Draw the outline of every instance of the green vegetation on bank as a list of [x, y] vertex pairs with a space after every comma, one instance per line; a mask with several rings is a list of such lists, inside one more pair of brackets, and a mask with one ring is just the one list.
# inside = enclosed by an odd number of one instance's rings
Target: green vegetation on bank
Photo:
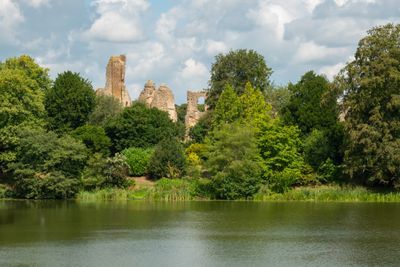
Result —
[[[400, 187], [400, 25], [387, 24], [370, 30], [367, 36], [360, 41], [354, 60], [348, 63], [332, 82], [312, 71], [305, 73], [297, 83], [276, 87], [269, 79], [272, 72], [262, 56], [255, 51], [242, 49], [217, 55], [211, 69], [207, 100], [208, 108], [204, 116], [189, 132], [190, 141], [184, 139], [183, 117], [186, 106], [178, 106], [179, 120], [175, 124], [165, 112], [136, 102], [124, 109], [114, 97], [96, 96], [90, 82], [79, 74], [67, 71], [58, 75], [53, 82], [49, 77], [48, 72], [27, 55], [0, 62], [0, 197], [39, 199], [141, 199], [174, 200], [207, 199], [244, 200], [367, 201], [397, 201]], [[142, 178], [131, 179], [128, 175], [149, 177], [151, 182]], [[389, 193], [374, 192], [378, 188], [382, 188]]]
[[[259, 201], [298, 201], [321, 202], [400, 202], [400, 192], [382, 192], [360, 186], [354, 186], [346, 185], [342, 186], [336, 185], [322, 185], [318, 186], [297, 187], [283, 193], [277, 193], [272, 191], [267, 188], [263, 188], [256, 194], [252, 200]], [[154, 187], [143, 188], [139, 189], [132, 188], [128, 189], [103, 189], [91, 192], [84, 191], [77, 194], [77, 200], [82, 201], [130, 200], [182, 201], [193, 200], [216, 200], [203, 194], [202, 185], [193, 180], [171, 179], [161, 179], [155, 183]], [[238, 200], [248, 200], [247, 198], [237, 199]]]

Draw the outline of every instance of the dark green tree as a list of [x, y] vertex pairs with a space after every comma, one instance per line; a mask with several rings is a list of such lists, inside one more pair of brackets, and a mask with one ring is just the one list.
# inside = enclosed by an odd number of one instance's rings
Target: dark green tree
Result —
[[167, 113], [154, 108], [147, 108], [144, 104], [136, 102], [130, 107], [126, 108], [114, 118], [108, 122], [105, 128], [107, 135], [112, 139], [114, 152], [118, 152], [130, 147], [140, 147], [144, 148], [149, 147], [153, 147], [165, 138], [178, 137], [182, 137], [183, 133], [177, 124], [173, 123], [170, 119]]
[[288, 89], [292, 93], [288, 103], [283, 109], [282, 116], [286, 124], [298, 126], [301, 131], [301, 135], [304, 142], [304, 152], [306, 161], [316, 170], [329, 158], [337, 165], [342, 164], [343, 155], [342, 151], [343, 137], [343, 127], [339, 120], [339, 107], [335, 98], [329, 93], [331, 84], [324, 76], [315, 74], [312, 70], [303, 75], [298, 83], [294, 84], [289, 84]]
[[182, 177], [185, 173], [186, 169], [186, 161], [184, 149], [181, 143], [175, 138], [164, 138], [155, 148], [155, 150], [150, 160], [148, 168], [148, 173], [150, 177], [154, 179], [167, 178], [178, 178]]
[[264, 93], [267, 88], [272, 71], [266, 64], [263, 56], [252, 50], [241, 49], [239, 50], [231, 51], [225, 55], [221, 54], [217, 55], [211, 69], [211, 77], [209, 83], [210, 89], [209, 87], [208, 96], [206, 102], [210, 107], [211, 109], [215, 108], [217, 102], [220, 95], [227, 84], [231, 85], [236, 93], [240, 96], [244, 91], [246, 83], [249, 82], [257, 89]]
[[82, 141], [86, 146], [92, 153], [100, 153], [107, 156], [110, 152], [111, 142], [110, 138], [106, 135], [105, 131], [102, 127], [90, 125], [85, 125], [80, 127], [79, 127], [71, 132], [71, 136], [78, 140]]
[[294, 84], [289, 84], [288, 88], [291, 93], [291, 96], [288, 104], [283, 108], [283, 118], [285, 123], [298, 126], [304, 136], [310, 134], [313, 129], [323, 130], [325, 129], [329, 129], [337, 124], [339, 112], [337, 103], [334, 98], [330, 101], [322, 101], [324, 96], [329, 90], [330, 83], [324, 76], [315, 74], [312, 70], [303, 75], [298, 83]]
[[74, 129], [85, 124], [88, 120], [89, 116], [95, 107], [95, 95], [91, 83], [87, 80], [83, 78], [77, 73], [67, 71], [58, 75], [51, 89], [46, 92], [45, 103], [45, 107], [48, 114], [48, 118], [49, 128], [61, 132], [68, 130]]
[[398, 187], [400, 183], [400, 25], [387, 24], [383, 26], [375, 27], [368, 31], [368, 35], [359, 41], [354, 60], [347, 64], [336, 79], [336, 90], [343, 93], [343, 109], [345, 113], [345, 127], [347, 135], [347, 145], [345, 151], [345, 171], [351, 178], [364, 182], [374, 184], [383, 184]]

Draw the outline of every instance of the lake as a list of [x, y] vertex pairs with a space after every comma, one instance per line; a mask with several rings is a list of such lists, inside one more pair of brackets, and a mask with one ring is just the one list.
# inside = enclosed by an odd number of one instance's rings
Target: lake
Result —
[[317, 203], [295, 202], [276, 203], [260, 202], [149, 202], [141, 201], [82, 203], [71, 201], [0, 201], [0, 266], [202, 266], [400, 266], [400, 204], [357, 203]]

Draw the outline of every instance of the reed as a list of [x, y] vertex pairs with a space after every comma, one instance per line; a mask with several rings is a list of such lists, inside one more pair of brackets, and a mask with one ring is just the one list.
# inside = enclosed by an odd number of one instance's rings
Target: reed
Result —
[[304, 201], [327, 202], [400, 202], [400, 192], [376, 192], [364, 187], [358, 186], [348, 186], [328, 185], [323, 186], [311, 187], [300, 187], [292, 189], [284, 193], [278, 193], [268, 192], [258, 193], [254, 198], [255, 200], [264, 201]]

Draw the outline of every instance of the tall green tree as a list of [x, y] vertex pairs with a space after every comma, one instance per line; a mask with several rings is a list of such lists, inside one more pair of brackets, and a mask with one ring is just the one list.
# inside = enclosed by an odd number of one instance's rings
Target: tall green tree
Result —
[[37, 122], [44, 118], [45, 112], [43, 102], [44, 98], [44, 94], [36, 82], [25, 75], [25, 73], [20, 70], [1, 69], [0, 74], [0, 128], [13, 125], [17, 125], [25, 121]]
[[214, 195], [218, 199], [246, 199], [250, 198], [259, 190], [262, 179], [262, 161], [257, 146], [255, 129], [250, 125], [235, 123], [230, 124], [223, 124], [213, 130], [212, 134], [206, 139], [206, 152], [205, 150], [206, 159], [204, 163], [205, 169], [207, 170], [206, 174], [210, 177]]
[[375, 27], [368, 31], [368, 35], [359, 41], [354, 60], [347, 64], [336, 79], [336, 89], [343, 94], [343, 109], [345, 113], [345, 127], [348, 139], [345, 154], [345, 171], [353, 179], [374, 184], [383, 184], [400, 187], [400, 25], [388, 24], [383, 26]]
[[257, 128], [261, 127], [261, 125], [268, 122], [271, 118], [271, 113], [272, 107], [266, 102], [264, 97], [261, 91], [254, 89], [250, 83], [248, 82], [245, 87], [243, 94], [239, 98], [241, 110], [240, 119], [243, 123], [251, 123]]
[[297, 126], [291, 126], [283, 125], [279, 119], [263, 125], [257, 141], [261, 156], [263, 160], [264, 173], [264, 177], [268, 185], [274, 190], [280, 192], [287, 190], [291, 186], [299, 182], [302, 177], [302, 170], [304, 167], [304, 161], [301, 152], [301, 146], [300, 131]]
[[95, 95], [91, 83], [87, 80], [81, 77], [78, 73], [74, 73], [70, 71], [66, 71], [66, 72], [59, 74], [54, 83], [51, 89], [46, 92], [45, 103], [45, 107], [48, 114], [49, 128], [61, 132], [67, 130], [75, 129], [80, 126], [84, 125], [88, 120], [89, 116], [95, 107]]
[[221, 94], [220, 98], [219, 98], [213, 113], [213, 125], [215, 126], [221, 124], [231, 123], [239, 119], [241, 112], [241, 106], [239, 98], [236, 93], [231, 86], [227, 84]]
[[300, 129], [303, 135], [307, 135], [311, 133], [313, 129], [323, 130], [324, 129], [328, 129], [336, 125], [338, 120], [338, 106], [334, 98], [329, 101], [322, 101], [324, 96], [329, 90], [330, 83], [324, 76], [315, 74], [312, 70], [304, 74], [298, 83], [294, 84], [289, 84], [288, 88], [291, 93], [291, 96], [288, 104], [283, 108], [283, 118], [286, 124], [297, 125]]
[[27, 77], [37, 83], [37, 85], [41, 90], [45, 91], [50, 89], [52, 83], [48, 73], [49, 69], [39, 66], [31, 57], [26, 55], [21, 56], [7, 59], [4, 63], [0, 63], [0, 69], [18, 70], [23, 72]]
[[304, 74], [298, 83], [294, 84], [289, 84], [288, 89], [292, 93], [288, 103], [282, 110], [282, 116], [286, 124], [299, 126], [304, 144], [304, 152], [306, 161], [316, 170], [329, 158], [336, 164], [341, 164], [343, 157], [342, 151], [343, 135], [343, 129], [342, 125], [339, 121], [339, 107], [335, 98], [329, 93], [331, 85], [325, 76], [315, 74], [312, 70]]
[[215, 61], [212, 65], [211, 76], [209, 83], [210, 89], [209, 87], [208, 96], [206, 102], [210, 107], [211, 109], [215, 108], [218, 99], [227, 84], [231, 85], [237, 94], [241, 95], [244, 91], [246, 83], [249, 82], [258, 90], [264, 93], [267, 88], [272, 70], [267, 65], [263, 56], [252, 50], [241, 49], [239, 50], [231, 51], [226, 54], [220, 54], [216, 56]]

